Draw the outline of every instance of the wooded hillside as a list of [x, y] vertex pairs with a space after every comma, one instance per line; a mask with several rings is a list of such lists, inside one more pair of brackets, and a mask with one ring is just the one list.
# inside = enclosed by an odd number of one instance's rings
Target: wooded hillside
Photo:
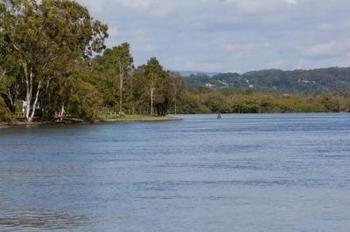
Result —
[[350, 68], [335, 68], [329, 68], [310, 70], [297, 70], [293, 71], [271, 70], [266, 70], [250, 72], [242, 74], [234, 73], [227, 73], [217, 74], [212, 77], [204, 74], [194, 75], [184, 78], [186, 84], [189, 88], [193, 89], [201, 87], [207, 87], [213, 89], [224, 89], [226, 88], [240, 90], [250, 90], [267, 92], [274, 91], [282, 93], [304, 93], [317, 94], [339, 91], [350, 93]]

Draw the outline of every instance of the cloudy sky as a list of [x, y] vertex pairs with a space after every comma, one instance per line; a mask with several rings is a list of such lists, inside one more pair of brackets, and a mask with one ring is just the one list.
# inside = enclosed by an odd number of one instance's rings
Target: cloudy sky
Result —
[[166, 68], [173, 70], [224, 71], [242, 72], [270, 68], [278, 68], [288, 70], [300, 68], [312, 68], [334, 66], [350, 66], [350, 0], [345, 0], [77, 0], [87, 6], [94, 17], [108, 24], [110, 36], [107, 45], [112, 46], [126, 41], [130, 43], [136, 64], [143, 64], [150, 56], [156, 56]]

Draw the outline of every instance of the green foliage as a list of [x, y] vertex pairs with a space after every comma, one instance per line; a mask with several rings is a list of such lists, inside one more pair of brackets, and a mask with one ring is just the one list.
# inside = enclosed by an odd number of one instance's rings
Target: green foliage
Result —
[[154, 57], [149, 60], [145, 66], [145, 74], [144, 72], [145, 77], [144, 84], [149, 90], [149, 99], [150, 103], [149, 107], [150, 109], [150, 113], [152, 116], [155, 109], [157, 115], [166, 115], [170, 104], [170, 98], [169, 94], [170, 90], [170, 78], [169, 73], [166, 72], [160, 64], [156, 57]]
[[202, 91], [187, 91], [180, 100], [179, 105], [179, 112], [184, 113], [216, 113], [220, 112], [233, 113], [280, 113], [303, 112], [340, 112], [342, 111], [349, 112], [350, 109], [349, 104], [350, 98], [339, 95], [326, 96], [322, 95], [300, 95], [290, 94], [290, 95], [274, 93], [248, 92], [244, 93], [235, 91], [230, 93], [210, 90]]
[[[166, 115], [180, 92], [180, 83], [178, 77], [174, 77], [164, 70], [156, 58], [151, 58], [146, 65], [134, 70], [133, 59], [128, 42], [105, 50], [104, 40], [108, 37], [107, 26], [91, 17], [88, 10], [75, 1], [67, 0], [45, 0], [41, 1], [25, 0], [5, 0], [0, 3], [0, 94], [5, 98], [4, 103], [14, 114], [19, 108], [19, 100], [26, 102], [25, 115], [29, 122], [33, 120], [33, 112], [40, 107], [43, 119], [49, 119], [61, 120], [65, 117], [77, 117], [89, 120], [96, 118], [101, 109], [108, 112], [117, 112], [122, 115], [125, 111], [132, 114], [137, 113], [157, 115]], [[97, 55], [103, 51], [102, 56]]]
[[120, 45], [104, 51], [103, 56], [95, 60], [96, 69], [97, 73], [94, 82], [98, 87], [101, 92], [104, 96], [105, 101], [105, 105], [110, 107], [114, 107], [117, 112], [117, 105], [119, 113], [123, 112], [123, 106], [124, 100], [131, 96], [126, 92], [125, 83], [129, 79], [133, 68], [133, 58], [130, 51], [130, 46], [127, 42]]
[[25, 100], [28, 104], [26, 117], [29, 122], [33, 119], [32, 109], [37, 108], [39, 104], [44, 111], [44, 115], [51, 115], [54, 110], [58, 111], [64, 103], [64, 99], [59, 99], [62, 86], [66, 78], [70, 78], [71, 72], [77, 64], [86, 65], [94, 53], [101, 52], [104, 48], [104, 40], [107, 36], [107, 26], [96, 20], [92, 19], [87, 9], [74, 1], [66, 0], [45, 0], [41, 1], [23, 0], [14, 1], [8, 0], [4, 0], [0, 8], [0, 46], [2, 49], [0, 67], [1, 74], [13, 82], [6, 86], [6, 95], [13, 106], [15, 106], [18, 99]]
[[96, 88], [92, 85], [84, 81], [79, 78], [72, 77], [67, 80], [65, 84], [65, 89], [70, 92], [68, 100], [66, 104], [67, 111], [74, 117], [76, 117], [92, 121], [97, 118], [100, 111], [103, 99], [101, 95]]
[[14, 120], [13, 116], [7, 107], [2, 97], [0, 95], [0, 122], [12, 122]]

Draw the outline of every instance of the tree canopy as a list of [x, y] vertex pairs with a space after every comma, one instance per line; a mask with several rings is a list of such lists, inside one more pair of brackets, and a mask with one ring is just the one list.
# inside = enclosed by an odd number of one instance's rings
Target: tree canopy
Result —
[[126, 43], [107, 49], [104, 43], [108, 35], [108, 26], [91, 17], [87, 8], [74, 1], [68, 0], [44, 0], [40, 1], [32, 0], [5, 0], [0, 3], [0, 88], [2, 99], [8, 110], [14, 113], [20, 109], [19, 102], [23, 101], [24, 117], [29, 122], [33, 121], [35, 116], [48, 119], [62, 119], [66, 116], [71, 116], [89, 119], [94, 119], [102, 112], [114, 112], [122, 114], [136, 111], [153, 115], [165, 115], [168, 111], [170, 104], [170, 91], [166, 83], [172, 78], [161, 66], [156, 58], [151, 58], [141, 73], [142, 67], [135, 69], [130, 49], [130, 45]]

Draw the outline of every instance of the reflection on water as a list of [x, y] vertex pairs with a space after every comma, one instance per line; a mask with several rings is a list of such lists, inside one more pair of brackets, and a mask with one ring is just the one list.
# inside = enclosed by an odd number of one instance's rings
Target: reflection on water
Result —
[[2, 225], [5, 228], [16, 228], [20, 229], [21, 228], [26, 229], [24, 228], [38, 229], [38, 230], [42, 229], [53, 230], [64, 229], [69, 230], [74, 229], [78, 227], [88, 219], [84, 216], [73, 215], [66, 213], [62, 212], [39, 210], [32, 210], [28, 212], [17, 212], [16, 211], [17, 215], [7, 216], [2, 215], [0, 219], [0, 229]]
[[184, 121], [152, 123], [128, 123], [93, 125], [78, 125], [62, 127], [16, 128], [5, 128], [0, 130], [0, 231], [32, 232], [49, 231], [94, 231], [115, 232], [162, 231], [221, 232], [232, 231], [253, 232], [260, 231], [285, 232], [304, 231], [327, 232], [331, 231], [349, 232], [350, 223], [350, 116], [346, 114], [277, 114], [273, 115], [224, 115], [223, 120], [217, 120], [215, 115], [184, 116]]

